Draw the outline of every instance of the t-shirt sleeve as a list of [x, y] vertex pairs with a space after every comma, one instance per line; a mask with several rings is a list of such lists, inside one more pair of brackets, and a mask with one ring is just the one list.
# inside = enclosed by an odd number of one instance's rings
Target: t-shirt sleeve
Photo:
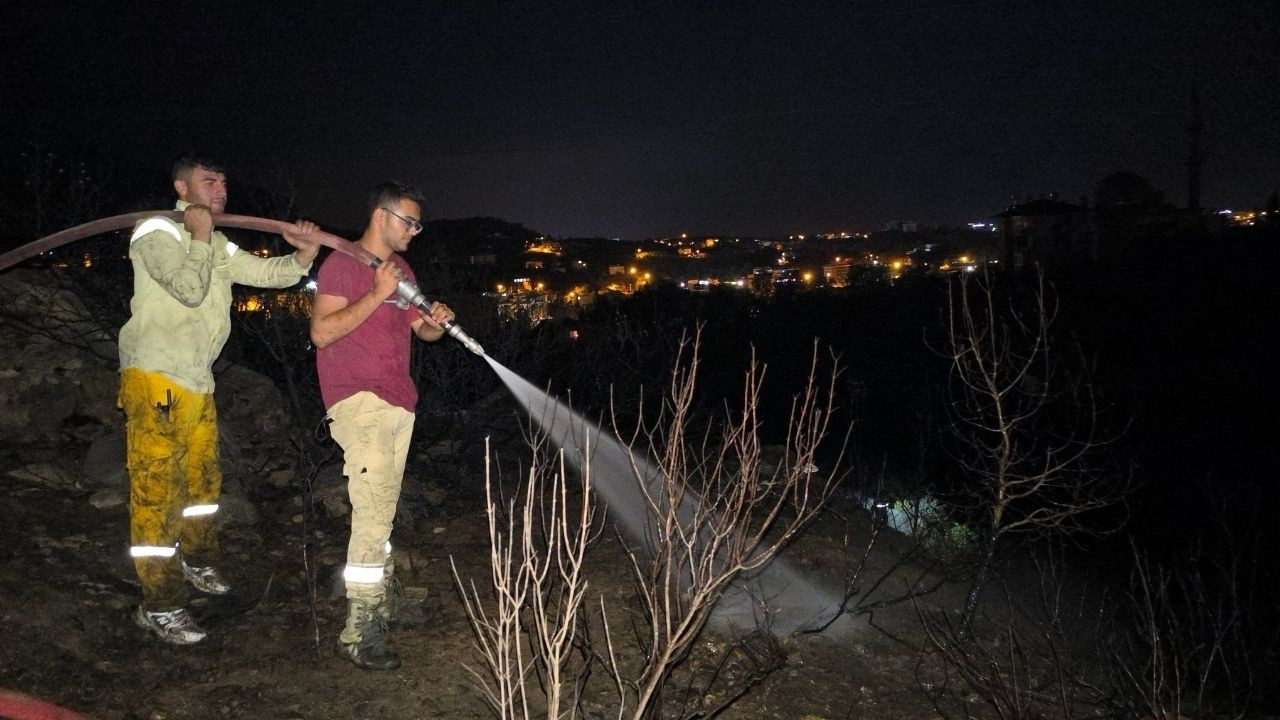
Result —
[[[373, 269], [345, 256], [338, 256], [334, 254], [322, 263], [316, 279], [316, 293], [345, 298], [349, 304], [356, 301], [372, 288]], [[409, 326], [420, 317], [418, 309], [411, 307], [399, 311], [405, 325]], [[414, 273], [406, 261], [396, 255], [395, 261], [405, 273], [405, 277], [416, 284]]]
[[349, 302], [356, 300], [367, 291], [371, 285], [371, 269], [366, 273], [360, 273], [364, 268], [353, 262], [344, 262], [346, 258], [333, 255], [322, 264], [317, 276], [317, 284], [316, 293], [345, 298]]

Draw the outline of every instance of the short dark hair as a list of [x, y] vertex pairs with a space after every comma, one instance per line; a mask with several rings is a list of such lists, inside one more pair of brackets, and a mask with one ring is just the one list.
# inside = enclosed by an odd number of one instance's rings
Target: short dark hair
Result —
[[224, 165], [220, 160], [207, 155], [191, 153], [187, 153], [177, 157], [174, 161], [171, 168], [171, 179], [176, 180], [189, 172], [201, 167], [213, 172], [225, 174]]
[[411, 186], [394, 181], [386, 181], [376, 186], [370, 195], [368, 207], [368, 214], [370, 215], [379, 208], [396, 203], [403, 199], [407, 199], [416, 203], [421, 207], [425, 207], [425, 198], [419, 190]]

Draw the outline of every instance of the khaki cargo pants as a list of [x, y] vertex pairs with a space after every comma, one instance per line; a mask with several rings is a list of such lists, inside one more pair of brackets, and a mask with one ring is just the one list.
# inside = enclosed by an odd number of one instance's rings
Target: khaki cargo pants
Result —
[[384, 401], [372, 392], [362, 391], [333, 405], [329, 410], [331, 436], [344, 450], [344, 473], [348, 479], [348, 492], [352, 508], [351, 527], [346, 566], [344, 570], [348, 599], [360, 599], [372, 606], [380, 605], [385, 593], [384, 583], [390, 558], [390, 536], [401, 488], [415, 417], [413, 413]]

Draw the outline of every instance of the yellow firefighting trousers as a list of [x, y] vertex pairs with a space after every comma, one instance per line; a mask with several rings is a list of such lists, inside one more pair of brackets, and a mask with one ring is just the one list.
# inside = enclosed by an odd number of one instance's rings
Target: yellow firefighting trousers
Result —
[[215, 516], [222, 480], [218, 454], [218, 429], [213, 395], [189, 392], [161, 374], [127, 367], [122, 372], [118, 404], [126, 413], [127, 466], [130, 478], [131, 551], [143, 593], [143, 607], [150, 611], [167, 611], [185, 606], [187, 598], [182, 562], [195, 566], [216, 565], [219, 553]]

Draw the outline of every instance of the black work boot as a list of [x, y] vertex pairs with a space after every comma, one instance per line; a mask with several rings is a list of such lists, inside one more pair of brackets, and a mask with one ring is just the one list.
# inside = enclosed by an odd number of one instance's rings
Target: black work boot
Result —
[[379, 615], [377, 606], [362, 600], [350, 599], [348, 605], [348, 613], [346, 627], [337, 640], [336, 651], [339, 656], [348, 660], [361, 669], [372, 670], [393, 670], [401, 667], [401, 660], [387, 645], [386, 623]]

